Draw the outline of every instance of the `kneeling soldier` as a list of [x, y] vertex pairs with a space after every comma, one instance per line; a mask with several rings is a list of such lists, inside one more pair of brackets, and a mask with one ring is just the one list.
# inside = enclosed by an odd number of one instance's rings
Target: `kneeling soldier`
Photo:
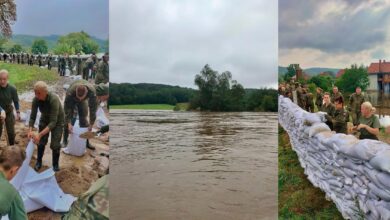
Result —
[[[52, 155], [53, 171], [59, 171], [59, 161], [61, 144], [60, 143], [62, 135], [64, 124], [64, 112], [62, 107], [58, 96], [51, 92], [48, 92], [48, 88], [46, 83], [42, 81], [38, 81], [34, 86], [35, 98], [33, 98], [31, 115], [29, 123], [29, 127], [28, 138], [33, 138], [34, 143], [38, 145], [38, 150], [37, 161], [35, 167], [37, 171], [41, 168], [42, 164], [42, 159], [47, 141], [48, 143], [49, 131], [51, 134], [51, 140], [50, 147], [52, 151]], [[39, 134], [33, 134], [32, 130], [35, 123], [38, 107], [41, 113], [41, 116], [39, 124]]]

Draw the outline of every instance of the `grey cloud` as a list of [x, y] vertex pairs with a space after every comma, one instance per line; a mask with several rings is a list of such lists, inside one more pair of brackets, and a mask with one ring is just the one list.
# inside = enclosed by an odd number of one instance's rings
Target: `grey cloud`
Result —
[[389, 5], [383, 5], [384, 10], [375, 13], [372, 8], [366, 7], [355, 14], [351, 14], [359, 5], [364, 3], [364, 1], [344, 1], [348, 4], [347, 9], [340, 15], [329, 17], [325, 20], [319, 23], [309, 24], [306, 26], [299, 26], [298, 23], [303, 23], [315, 18], [316, 14], [314, 14], [315, 10], [324, 1], [297, 1], [281, 0], [279, 6], [279, 47], [284, 49], [287, 48], [310, 48], [319, 49], [326, 52], [338, 53], [349, 52], [355, 52], [372, 48], [383, 43], [385, 41], [388, 28], [390, 24], [390, 20]]
[[17, 20], [13, 27], [14, 34], [25, 34], [42, 36], [44, 35], [59, 34], [57, 35], [67, 34], [71, 32], [77, 32], [83, 30], [93, 36], [103, 39], [108, 39], [109, 29], [108, 0], [55, 0], [57, 1], [49, 0], [16, 0], [17, 10]]
[[202, 69], [205, 64], [210, 64], [212, 68], [220, 72], [228, 70], [232, 72], [234, 78], [247, 87], [257, 87], [274, 85], [277, 81], [277, 3], [269, 1], [246, 1], [238, 4], [234, 1], [220, 1], [222, 5], [213, 7], [218, 1], [170, 1], [142, 1], [144, 2], [119, 0], [110, 2], [110, 35], [111, 63], [110, 79], [114, 82], [130, 82], [137, 83], [141, 82], [162, 83], [194, 87], [194, 76]]

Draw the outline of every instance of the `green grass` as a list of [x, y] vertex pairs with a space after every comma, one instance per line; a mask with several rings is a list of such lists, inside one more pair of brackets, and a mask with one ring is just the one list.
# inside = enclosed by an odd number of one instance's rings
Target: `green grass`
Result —
[[0, 62], [0, 69], [4, 69], [8, 70], [9, 74], [9, 79], [10, 83], [16, 86], [18, 92], [21, 92], [32, 89], [35, 82], [40, 80], [44, 81], [49, 84], [53, 83], [59, 79], [59, 76], [55, 70], [49, 70], [46, 68], [40, 68], [37, 66], [29, 66], [25, 64], [13, 64]]
[[279, 219], [335, 219], [333, 220], [343, 219], [342, 215], [338, 211], [335, 204], [325, 199], [325, 193], [318, 188], [315, 188], [308, 180], [303, 169], [300, 165], [296, 153], [292, 150], [287, 133], [279, 125], [279, 144], [278, 149], [279, 155], [278, 182], [279, 192], [278, 197]]
[[130, 105], [111, 105], [110, 108], [113, 109], [126, 109], [143, 110], [174, 110], [172, 109], [176, 106], [165, 104], [134, 104]]

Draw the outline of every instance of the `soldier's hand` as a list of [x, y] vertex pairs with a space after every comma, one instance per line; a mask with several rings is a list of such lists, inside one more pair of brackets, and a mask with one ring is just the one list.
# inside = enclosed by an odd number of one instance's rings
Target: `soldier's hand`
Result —
[[68, 123], [68, 130], [71, 135], [73, 132], [73, 127], [71, 123]]
[[33, 135], [33, 142], [36, 144], [38, 144], [41, 138], [42, 137], [38, 134], [34, 134], [36, 135]]
[[19, 111], [16, 116], [16, 120], [19, 121], [21, 120], [20, 113]]
[[88, 131], [92, 131], [92, 126], [91, 124], [88, 128]]

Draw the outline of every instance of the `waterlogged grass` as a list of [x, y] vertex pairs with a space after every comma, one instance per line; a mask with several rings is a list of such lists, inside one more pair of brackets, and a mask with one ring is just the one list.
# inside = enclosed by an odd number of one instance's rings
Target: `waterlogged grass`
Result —
[[59, 79], [59, 76], [55, 70], [49, 70], [46, 68], [40, 68], [37, 66], [30, 66], [23, 64], [13, 64], [0, 62], [0, 69], [4, 69], [8, 70], [9, 74], [9, 79], [10, 83], [16, 86], [18, 92], [21, 92], [32, 89], [35, 82], [40, 80], [44, 81], [49, 84], [53, 83]]
[[303, 169], [300, 165], [296, 154], [292, 149], [289, 140], [288, 134], [279, 125], [279, 144], [278, 148], [279, 154], [278, 182], [279, 192], [278, 197], [279, 219], [330, 219], [334, 220], [343, 219], [333, 202], [327, 201], [325, 198], [325, 193], [318, 188], [316, 188], [308, 181]]
[[172, 109], [176, 106], [165, 104], [134, 104], [130, 105], [111, 105], [110, 108], [113, 109], [124, 109], [141, 110], [174, 110]]

